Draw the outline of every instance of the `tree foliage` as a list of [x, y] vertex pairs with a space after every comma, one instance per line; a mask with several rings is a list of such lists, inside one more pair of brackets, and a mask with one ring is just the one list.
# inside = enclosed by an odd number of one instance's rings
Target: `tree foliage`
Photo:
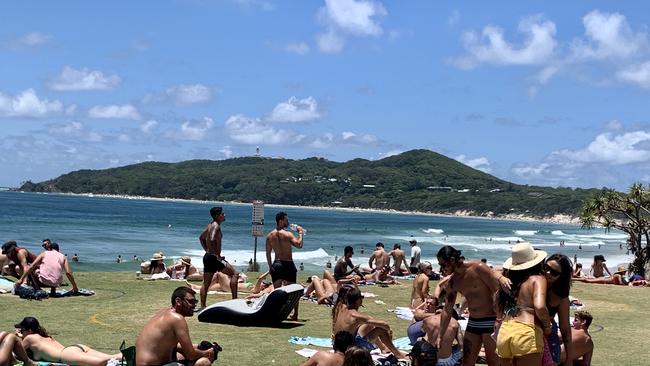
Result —
[[354, 207], [442, 213], [453, 213], [462, 211], [476, 215], [488, 215], [519, 214], [533, 216], [547, 216], [557, 214], [578, 215], [583, 201], [599, 190], [539, 187], [513, 184], [462, 164], [457, 161], [428, 150], [413, 150], [401, 154], [374, 161], [357, 159], [342, 163], [316, 158], [297, 160], [275, 158], [247, 157], [217, 161], [195, 160], [176, 163], [149, 162], [103, 170], [78, 170], [44, 182], [24, 184], [20, 189], [25, 191], [91, 193], [244, 202], [260, 199], [270, 203], [304, 205]]
[[584, 227], [591, 228], [601, 225], [608, 230], [614, 228], [623, 231], [629, 235], [627, 245], [630, 252], [635, 256], [630, 268], [633, 273], [645, 275], [646, 267], [650, 260], [650, 249], [648, 245], [650, 241], [650, 186], [644, 189], [642, 185], [638, 183], [632, 185], [626, 195], [610, 190], [606, 190], [585, 202], [581, 216], [581, 221]]

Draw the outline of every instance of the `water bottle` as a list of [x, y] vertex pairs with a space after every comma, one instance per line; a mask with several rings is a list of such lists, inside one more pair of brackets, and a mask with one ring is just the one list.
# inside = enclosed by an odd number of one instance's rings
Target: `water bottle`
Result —
[[[290, 229], [293, 231], [297, 232], [298, 230], [298, 225], [294, 223], [290, 224]], [[306, 235], [306, 231], [303, 227], [302, 232], [303, 233], [301, 234]]]

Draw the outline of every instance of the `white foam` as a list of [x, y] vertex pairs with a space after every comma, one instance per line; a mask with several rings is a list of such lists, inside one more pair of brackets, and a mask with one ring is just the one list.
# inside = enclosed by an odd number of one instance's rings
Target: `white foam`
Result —
[[566, 235], [563, 231], [559, 230], [554, 230], [550, 232], [552, 233], [550, 234], [555, 235]]
[[[331, 256], [323, 249], [321, 248], [311, 251], [301, 251], [295, 250], [293, 253], [293, 258], [295, 262], [303, 262], [318, 265], [324, 265]], [[221, 255], [225, 256], [228, 262], [236, 266], [242, 266], [248, 264], [248, 261], [253, 258], [253, 250], [223, 250]], [[192, 257], [192, 263], [198, 268], [202, 268], [202, 259], [205, 252], [202, 250], [187, 250], [183, 253]], [[257, 254], [257, 259], [258, 263], [266, 263], [266, 252], [258, 249]]]
[[491, 237], [490, 239], [493, 241], [506, 241], [510, 242], [514, 244], [518, 241], [520, 242], [524, 242], [525, 240], [520, 237]]
[[536, 230], [514, 230], [513, 233], [519, 236], [532, 236], [538, 233], [538, 231]]
[[432, 234], [440, 234], [444, 233], [444, 230], [440, 229], [430, 228], [426, 229], [421, 230], [425, 233]]
[[628, 234], [609, 233], [604, 233], [606, 234], [600, 234], [580, 235], [576, 235], [576, 237], [583, 238], [592, 238], [608, 240], [625, 240], [628, 238]]

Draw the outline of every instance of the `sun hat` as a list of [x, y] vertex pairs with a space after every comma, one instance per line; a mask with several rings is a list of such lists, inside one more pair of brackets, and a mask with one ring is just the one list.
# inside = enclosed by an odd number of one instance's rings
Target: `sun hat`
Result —
[[617, 269], [618, 270], [613, 273], [623, 273], [627, 272], [627, 268], [625, 266], [621, 265], [619, 265]]
[[185, 265], [191, 265], [191, 258], [188, 256], [181, 256], [180, 258], [180, 262]]
[[150, 259], [151, 261], [158, 260], [163, 260], [167, 258], [160, 252], [157, 252], [153, 254], [151, 259]]
[[535, 250], [530, 243], [523, 243], [515, 244], [512, 248], [512, 252], [511, 257], [506, 260], [503, 265], [503, 269], [514, 270], [522, 270], [530, 268], [541, 262], [546, 258], [547, 254], [545, 251], [539, 250]]

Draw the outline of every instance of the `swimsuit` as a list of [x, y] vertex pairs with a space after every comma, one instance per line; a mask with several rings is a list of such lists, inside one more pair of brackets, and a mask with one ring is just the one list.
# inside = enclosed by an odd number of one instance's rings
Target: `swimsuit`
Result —
[[499, 357], [509, 359], [535, 353], [542, 353], [544, 349], [543, 333], [540, 327], [533, 324], [510, 319], [505, 321], [501, 324], [497, 340], [497, 353]]
[[413, 323], [407, 327], [407, 334], [409, 338], [410, 344], [410, 345], [414, 345], [420, 337], [424, 337], [426, 334], [422, 328], [423, 322], [423, 320]]
[[376, 349], [375, 345], [369, 342], [369, 340], [365, 337], [359, 335], [355, 335], [354, 341], [354, 345], [365, 349], [369, 351]]
[[62, 358], [62, 354], [64, 350], [72, 347], [76, 347], [80, 349], [83, 353], [87, 353], [87, 352], [83, 347], [82, 345], [78, 344], [75, 344], [64, 347], [60, 352], [59, 359], [58, 358], [58, 363], [65, 363]]
[[290, 283], [297, 283], [297, 270], [295, 265], [292, 260], [282, 260], [276, 259], [271, 266], [270, 271], [271, 276], [274, 283], [280, 280], [284, 280]]
[[206, 253], [203, 257], [204, 273], [214, 273], [222, 271], [226, 266], [227, 261], [222, 257], [218, 257], [215, 255], [210, 253]]
[[496, 316], [488, 316], [490, 317], [477, 318], [469, 317], [466, 329], [466, 332], [473, 333], [479, 335], [490, 333], [494, 332], [494, 325], [496, 320]]

